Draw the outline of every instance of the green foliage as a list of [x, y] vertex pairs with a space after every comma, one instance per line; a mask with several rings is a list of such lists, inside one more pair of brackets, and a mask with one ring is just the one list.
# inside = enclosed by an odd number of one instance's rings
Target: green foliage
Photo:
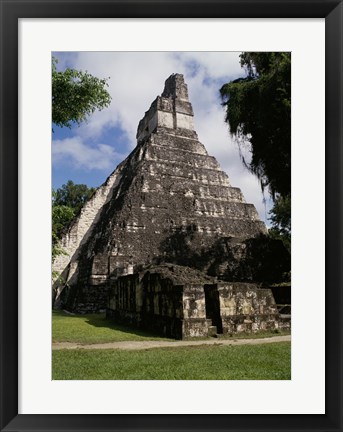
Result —
[[225, 346], [205, 346], [151, 349], [138, 351], [110, 350], [83, 350], [77, 349], [53, 351], [52, 366], [52, 375], [54, 380], [169, 380], [291, 380], [291, 346], [289, 342], [280, 342], [257, 345]]
[[[60, 255], [65, 254], [65, 252], [61, 246], [60, 243], [59, 239], [53, 234], [52, 239], [52, 261], [54, 260], [56, 256]], [[53, 272], [53, 277], [55, 278], [59, 275], [58, 272]]]
[[[75, 214], [74, 210], [67, 206], [54, 206], [53, 204], [52, 209], [52, 261], [54, 261], [57, 256], [66, 254], [60, 243], [60, 239], [63, 231], [69, 224], [73, 218]], [[56, 271], [52, 271], [52, 280], [55, 281], [60, 278], [60, 273]]]
[[270, 212], [270, 219], [273, 227], [268, 232], [272, 239], [281, 240], [290, 254], [291, 250], [291, 91], [291, 54], [287, 52], [243, 52], [240, 57], [241, 66], [246, 69], [247, 76], [226, 84], [220, 89], [223, 104], [226, 108], [226, 121], [229, 123], [231, 134], [236, 136], [238, 142], [250, 142], [251, 160], [248, 164], [243, 160], [246, 166], [259, 178], [262, 189], [268, 188], [274, 200], [274, 206]]
[[100, 79], [88, 73], [68, 68], [62, 72], [56, 70], [57, 59], [53, 57], [52, 62], [52, 122], [61, 127], [66, 126], [70, 128], [73, 122], [79, 124], [86, 120], [89, 115], [93, 113], [96, 109], [101, 110], [110, 105], [111, 97], [106, 89], [108, 86], [107, 79]]
[[290, 235], [291, 229], [291, 198], [289, 194], [285, 196], [278, 196], [274, 203], [274, 207], [271, 209], [270, 214], [271, 215], [270, 219], [273, 225], [273, 227], [278, 229], [282, 234], [286, 234]]
[[68, 180], [68, 182], [62, 185], [62, 187], [53, 192], [53, 206], [65, 206], [71, 208], [74, 212], [74, 214], [77, 214], [81, 208], [95, 192], [95, 188], [89, 188], [84, 184], [74, 184], [73, 180]]
[[283, 196], [290, 195], [291, 179], [290, 165], [291, 161], [291, 54], [287, 52], [245, 52], [240, 55], [242, 67], [246, 68], [247, 74], [246, 78], [241, 78], [223, 85], [220, 91], [223, 103], [226, 108], [226, 120], [229, 124], [231, 134], [236, 136], [241, 141], [249, 141], [251, 145], [251, 162], [247, 165], [251, 172], [257, 175], [261, 183], [262, 189], [268, 188], [274, 199], [277, 193]]
[[[75, 184], [70, 180], [60, 188], [56, 190], [52, 190], [52, 261], [59, 255], [66, 254], [60, 244], [60, 240], [63, 233], [69, 225], [84, 204], [92, 195], [96, 189], [90, 188], [83, 184]], [[53, 280], [57, 279], [59, 275], [55, 272], [53, 272]]]
[[273, 228], [273, 227], [269, 229], [268, 234], [269, 232], [269, 237], [275, 240], [279, 240], [282, 241], [282, 242], [289, 254], [291, 253], [291, 235], [286, 233], [282, 233], [278, 228]]
[[53, 244], [57, 244], [59, 239], [61, 238], [62, 233], [64, 229], [68, 226], [75, 215], [75, 210], [69, 206], [63, 205], [53, 205], [52, 210], [52, 238]]
[[272, 223], [272, 227], [269, 231], [270, 238], [281, 240], [290, 254], [291, 252], [291, 199], [290, 195], [284, 196], [286, 197], [278, 196], [276, 199], [273, 207], [270, 212], [270, 219]]

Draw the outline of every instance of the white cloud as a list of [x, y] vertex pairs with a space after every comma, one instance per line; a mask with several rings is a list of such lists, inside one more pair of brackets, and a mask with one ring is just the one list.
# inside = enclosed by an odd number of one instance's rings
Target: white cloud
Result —
[[[238, 60], [238, 53], [184, 53], [162, 52], [118, 52], [114, 53], [100, 52], [84, 52], [78, 54], [75, 60], [75, 67], [86, 70], [99, 77], [110, 77], [109, 84], [109, 90], [112, 96], [112, 105], [107, 109], [96, 113], [89, 119], [89, 123], [79, 131], [85, 136], [100, 136], [103, 129], [109, 126], [120, 126], [126, 133], [135, 146], [135, 136], [138, 123], [156, 96], [161, 94], [165, 79], [171, 74], [176, 72], [184, 74], [189, 87], [192, 105], [207, 106], [208, 111], [213, 106], [219, 106], [219, 83], [204, 84], [205, 79], [217, 80], [221, 78], [223, 83], [242, 73]], [[211, 95], [210, 89], [214, 90]]]
[[106, 170], [112, 170], [116, 164], [115, 161], [118, 161], [118, 156], [119, 156], [111, 146], [104, 144], [99, 144], [94, 147], [85, 144], [80, 137], [73, 137], [60, 140], [53, 140], [52, 146], [53, 164], [58, 165], [63, 163], [75, 168]]
[[236, 52], [186, 52], [181, 54], [184, 61], [190, 62], [194, 62], [200, 66], [205, 72], [208, 77], [215, 79], [226, 77], [230, 79], [242, 74], [242, 69], [239, 63], [238, 58], [240, 53]]

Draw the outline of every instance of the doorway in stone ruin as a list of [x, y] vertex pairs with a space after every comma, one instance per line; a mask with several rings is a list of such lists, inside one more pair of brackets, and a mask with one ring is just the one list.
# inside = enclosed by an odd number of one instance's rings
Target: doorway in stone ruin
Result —
[[212, 325], [217, 327], [217, 334], [222, 334], [223, 330], [222, 321], [220, 311], [220, 306], [219, 293], [216, 285], [204, 285], [205, 294], [205, 298], [206, 318], [212, 320]]

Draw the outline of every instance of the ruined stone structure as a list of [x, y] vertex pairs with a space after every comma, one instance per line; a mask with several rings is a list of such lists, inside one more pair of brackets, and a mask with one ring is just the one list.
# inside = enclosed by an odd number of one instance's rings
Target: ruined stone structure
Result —
[[255, 284], [235, 282], [218, 282], [214, 279], [192, 269], [171, 264], [166, 264], [157, 266], [151, 266], [140, 273], [120, 277], [111, 283], [107, 313], [107, 317], [118, 323], [130, 324], [136, 327], [148, 329], [164, 336], [179, 339], [214, 336], [218, 334], [230, 334], [263, 330], [290, 329], [290, 320], [279, 314], [271, 290], [258, 288]]
[[[59, 256], [53, 264], [54, 269], [60, 272], [66, 284], [55, 283], [56, 294], [55, 304], [80, 312], [99, 311], [107, 306], [109, 289], [112, 293], [111, 305], [121, 303], [121, 309], [111, 308], [113, 316], [137, 323], [142, 322], [142, 316], [147, 317], [153, 309], [139, 309], [144, 304], [148, 307], [148, 300], [139, 300], [139, 292], [147, 294], [152, 287], [148, 288], [143, 277], [143, 291], [139, 288], [135, 294], [138, 309], [127, 314], [115, 291], [122, 286], [122, 276], [133, 274], [125, 283], [141, 286], [137, 281], [138, 274], [152, 264], [171, 263], [190, 267], [225, 280], [232, 280], [232, 274], [241, 274], [237, 271], [241, 257], [247, 254], [247, 239], [256, 238], [267, 233], [265, 225], [261, 222], [253, 205], [245, 202], [240, 189], [231, 186], [227, 174], [223, 172], [215, 158], [209, 156], [203, 144], [199, 142], [193, 123], [193, 110], [188, 98], [188, 91], [182, 75], [173, 73], [166, 81], [163, 93], [155, 99], [139, 124], [137, 132], [137, 146], [132, 152], [116, 169], [85, 205], [62, 239], [62, 246], [68, 254]], [[211, 289], [204, 290], [199, 281], [197, 289], [184, 285], [181, 291], [176, 287], [166, 289], [179, 306], [191, 290], [211, 299]], [[185, 318], [187, 308], [179, 309], [173, 306], [176, 313]], [[167, 331], [171, 334], [184, 334], [177, 323], [178, 330]], [[219, 284], [215, 292], [225, 292]], [[205, 313], [200, 319], [207, 320]], [[147, 322], [152, 322], [152, 318], [146, 318]]]

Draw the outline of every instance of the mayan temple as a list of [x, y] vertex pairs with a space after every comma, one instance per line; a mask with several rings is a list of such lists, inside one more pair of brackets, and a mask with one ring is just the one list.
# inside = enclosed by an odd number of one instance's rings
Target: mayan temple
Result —
[[138, 125], [136, 148], [114, 171], [83, 207], [62, 238], [62, 247], [67, 253], [56, 258], [52, 268], [62, 275], [55, 284], [55, 305], [79, 312], [91, 312], [107, 309], [108, 318], [152, 329], [174, 337], [206, 336], [213, 332], [230, 332], [268, 328], [281, 325], [272, 292], [267, 289], [258, 289], [244, 272], [249, 272], [248, 267], [241, 265], [242, 257], [246, 256], [247, 242], [268, 232], [253, 205], [246, 203], [240, 189], [231, 186], [227, 174], [223, 172], [215, 158], [208, 155], [205, 147], [199, 140], [193, 124], [193, 112], [183, 75], [173, 74], [166, 80], [163, 93], [155, 99]]

